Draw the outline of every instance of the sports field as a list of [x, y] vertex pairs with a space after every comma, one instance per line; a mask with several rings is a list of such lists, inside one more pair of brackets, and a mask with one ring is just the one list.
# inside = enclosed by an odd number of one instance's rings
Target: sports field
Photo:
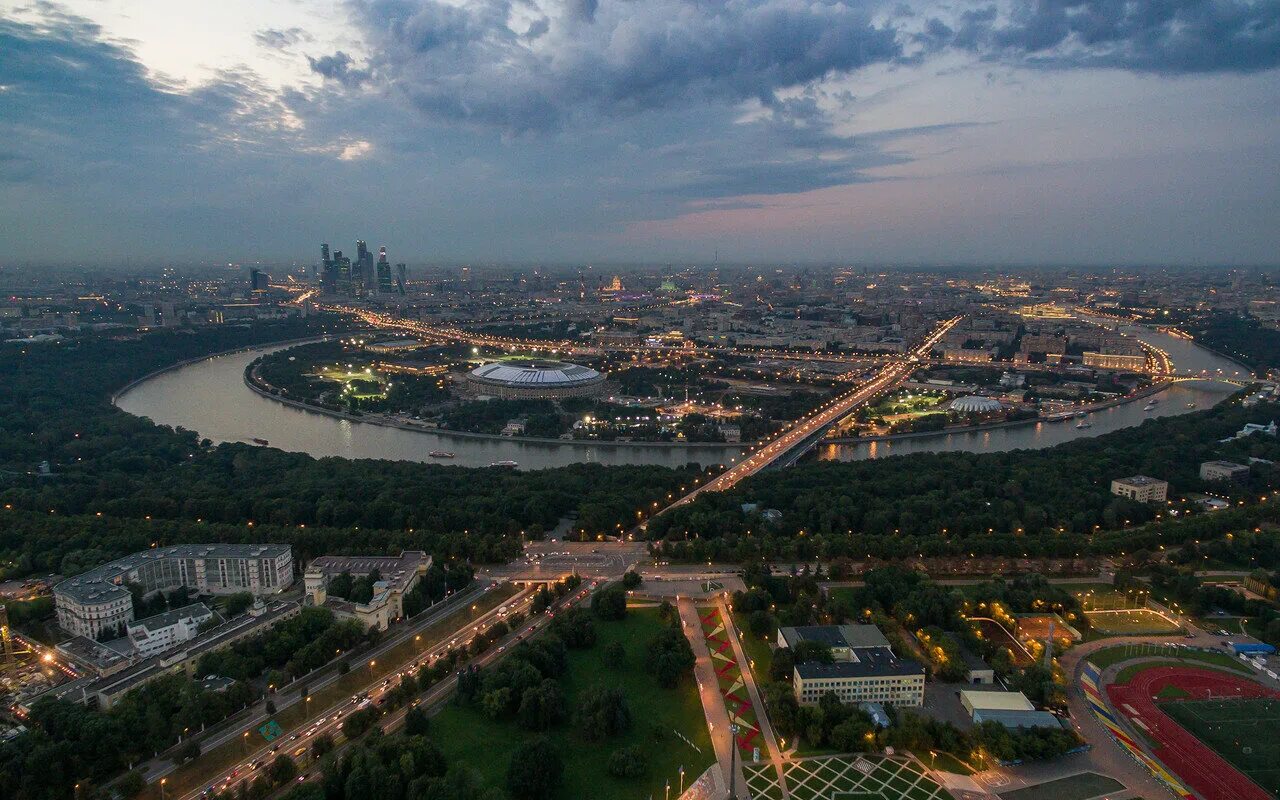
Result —
[[1132, 609], [1128, 610], [1090, 611], [1084, 612], [1094, 630], [1107, 635], [1156, 635], [1177, 633], [1182, 629], [1156, 612], [1146, 609]]
[[[784, 776], [789, 794], [795, 800], [952, 800], [952, 796], [928, 775], [918, 763], [905, 759], [874, 755], [850, 755], [790, 760], [785, 763]], [[768, 764], [744, 764], [745, 777], [753, 800], [783, 800], [774, 767]]]
[[1091, 772], [1083, 772], [1077, 774], [1022, 788], [1000, 793], [999, 800], [1085, 800], [1124, 791], [1124, 785], [1110, 777]]
[[1274, 794], [1280, 794], [1280, 699], [1256, 699], [1197, 700], [1162, 703], [1159, 708], [1250, 778]]
[[[1243, 747], [1251, 745], [1242, 739], [1236, 742], [1229, 732], [1234, 722], [1211, 722], [1214, 711], [1208, 710], [1192, 718], [1189, 727], [1169, 712], [1189, 701], [1177, 699], [1159, 700], [1168, 697], [1190, 698], [1220, 705], [1262, 701], [1280, 702], [1280, 693], [1241, 676], [1213, 669], [1156, 664], [1137, 673], [1128, 684], [1111, 684], [1105, 687], [1110, 710], [1151, 743], [1151, 754], [1188, 787], [1205, 800], [1274, 800], [1274, 792], [1263, 788], [1204, 736], [1228, 737], [1227, 743], [1236, 747], [1236, 753], [1244, 757]], [[1280, 748], [1268, 748], [1267, 759], [1280, 755]], [[1268, 769], [1261, 758], [1256, 762], [1259, 769]], [[1260, 777], [1269, 778], [1277, 773], [1259, 773]], [[1243, 707], [1236, 704], [1236, 714], [1241, 715]], [[1233, 721], [1244, 717], [1230, 716]]]

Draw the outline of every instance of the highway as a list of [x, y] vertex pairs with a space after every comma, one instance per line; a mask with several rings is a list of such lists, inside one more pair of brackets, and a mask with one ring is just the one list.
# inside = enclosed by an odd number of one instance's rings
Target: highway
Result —
[[[204, 783], [205, 787], [196, 787], [182, 794], [170, 797], [161, 792], [165, 800], [192, 800], [200, 796], [210, 787], [220, 793], [269, 763], [277, 754], [287, 754], [298, 760], [309, 751], [310, 745], [326, 734], [337, 738], [344, 718], [359, 707], [367, 707], [360, 695], [365, 695], [369, 703], [377, 703], [383, 695], [397, 686], [403, 673], [414, 674], [423, 667], [430, 667], [436, 659], [452, 648], [468, 644], [474, 634], [514, 612], [527, 612], [534, 599], [534, 591], [530, 589], [517, 594], [504, 604], [465, 624], [446, 639], [420, 653], [403, 669], [373, 680], [353, 695], [315, 713], [316, 717], [307, 726], [272, 744], [255, 747], [235, 763]], [[378, 655], [401, 643], [439, 617], [424, 620], [427, 624], [413, 625], [366, 656], [352, 670], [357, 671], [365, 667], [366, 659], [376, 662]], [[238, 736], [248, 742], [259, 737], [254, 729], [259, 723], [260, 719], [245, 730], [234, 729], [217, 741], [206, 743], [208, 750]], [[451, 690], [454, 679], [450, 677], [432, 687], [426, 697], [447, 695], [446, 685]], [[477, 664], [486, 663], [500, 651], [492, 648], [470, 663]], [[516, 635], [529, 631], [542, 621], [541, 616], [525, 623]], [[321, 688], [336, 680], [336, 676], [328, 681], [316, 685], [313, 690]], [[442, 612], [447, 615], [457, 610], [459, 606], [451, 606]], [[482, 592], [463, 601], [469, 602], [482, 596]], [[155, 773], [151, 779], [159, 778], [165, 773]]]
[[758, 472], [789, 453], [808, 439], [820, 434], [828, 426], [850, 413], [860, 405], [905, 381], [919, 365], [918, 360], [927, 356], [932, 349], [962, 317], [954, 317], [941, 324], [919, 345], [912, 350], [909, 359], [888, 364], [873, 378], [828, 402], [790, 425], [772, 439], [752, 450], [749, 455], [713, 480], [695, 489], [669, 505], [664, 511], [672, 509], [693, 501], [702, 492], [727, 490], [745, 478]]
[[[426, 651], [406, 668], [370, 684], [365, 691], [336, 705], [303, 732], [295, 734], [279, 747], [278, 752], [288, 754], [296, 760], [308, 755], [311, 743], [327, 734], [334, 740], [336, 753], [352, 745], [341, 734], [342, 722], [352, 711], [378, 705], [382, 697], [396, 688], [402, 675], [415, 675], [421, 668], [427, 668], [452, 645], [452, 641]], [[582, 584], [576, 591], [556, 602], [546, 613], [528, 616], [521, 624], [478, 656], [465, 661], [466, 667], [483, 668], [505, 656], [510, 646], [533, 636], [547, 626], [551, 617], [584, 601], [598, 588], [607, 584], [603, 580]], [[456, 688], [457, 678], [455, 673], [438, 682], [411, 703], [381, 717], [377, 723], [384, 733], [391, 733], [402, 725], [409, 709], [415, 707], [432, 708], [447, 699]], [[224, 792], [254, 770], [267, 767], [278, 750], [265, 748], [222, 775], [212, 787], [218, 792]], [[467, 624], [480, 628], [493, 623], [495, 614], [504, 610], [503, 617], [515, 611], [528, 611], [534, 596], [534, 590], [528, 590], [515, 598], [502, 609], [496, 609], [481, 619]], [[299, 764], [298, 783], [320, 778], [320, 771]], [[193, 790], [177, 800], [193, 800], [201, 796], [203, 790]], [[288, 790], [283, 786], [276, 794]]]

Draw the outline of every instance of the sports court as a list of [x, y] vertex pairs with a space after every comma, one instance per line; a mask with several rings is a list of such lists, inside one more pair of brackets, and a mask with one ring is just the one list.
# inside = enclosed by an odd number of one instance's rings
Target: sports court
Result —
[[1083, 612], [1094, 630], [1107, 635], [1156, 635], [1178, 633], [1181, 628], [1159, 613], [1145, 608], [1117, 610], [1094, 610]]
[[[794, 800], [952, 800], [952, 796], [928, 775], [921, 765], [908, 759], [875, 755], [852, 755], [790, 760], [784, 764], [784, 777], [789, 793]], [[753, 800], [781, 800], [782, 796], [775, 771], [769, 763], [744, 765], [746, 781]]]
[[1273, 793], [1280, 793], [1280, 700], [1266, 698], [1260, 699], [1229, 699], [1193, 700], [1163, 703], [1159, 708], [1256, 782]]
[[1109, 701], [1117, 715], [1122, 716], [1152, 744], [1152, 753], [1183, 782], [1207, 800], [1275, 800], [1272, 796], [1204, 742], [1165, 713], [1169, 707], [1182, 701], [1161, 702], [1158, 698], [1174, 696], [1220, 702], [1239, 702], [1243, 699], [1280, 699], [1280, 694], [1250, 680], [1221, 671], [1190, 667], [1158, 665], [1136, 674], [1128, 684], [1112, 684], [1106, 687]]

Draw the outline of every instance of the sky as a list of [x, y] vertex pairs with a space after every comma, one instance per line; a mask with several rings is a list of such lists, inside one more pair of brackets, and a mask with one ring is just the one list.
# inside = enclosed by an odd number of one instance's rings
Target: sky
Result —
[[350, 251], [359, 237], [409, 263], [708, 263], [835, 263], [898, 265], [1275, 265], [1280, 262], [1280, 0], [459, 0], [218, 0], [80, 0], [64, 3], [0, 1], [0, 263], [98, 265], [218, 262], [312, 263], [322, 241]]

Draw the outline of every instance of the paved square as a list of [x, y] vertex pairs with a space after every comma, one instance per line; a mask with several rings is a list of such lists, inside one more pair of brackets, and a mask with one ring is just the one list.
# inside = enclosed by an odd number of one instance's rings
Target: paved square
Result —
[[[787, 761], [784, 767], [784, 781], [793, 800], [952, 800], [952, 796], [929, 776], [920, 765], [908, 759], [873, 755], [810, 758]], [[777, 782], [776, 773], [770, 765], [752, 764], [744, 767], [748, 787], [754, 800], [781, 800], [782, 792]]]

